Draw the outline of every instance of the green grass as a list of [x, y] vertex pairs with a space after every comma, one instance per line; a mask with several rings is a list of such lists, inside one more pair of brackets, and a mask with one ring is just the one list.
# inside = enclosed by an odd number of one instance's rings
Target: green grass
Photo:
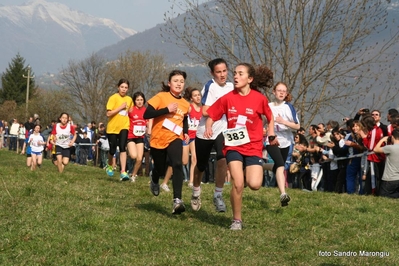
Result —
[[[186, 203], [186, 212], [179, 216], [171, 215], [172, 194], [163, 192], [156, 198], [149, 191], [148, 178], [140, 177], [136, 183], [118, 181], [117, 177], [109, 178], [102, 169], [85, 166], [68, 165], [63, 174], [59, 174], [48, 159], [41, 168], [32, 173], [25, 165], [25, 157], [5, 150], [0, 150], [0, 265], [395, 265], [399, 265], [398, 201], [370, 196], [342, 195], [327, 193], [310, 193], [297, 190], [289, 190], [292, 200], [287, 208], [279, 207], [279, 195], [276, 188], [261, 188], [258, 192], [245, 189], [243, 203], [244, 230], [240, 231], [229, 231], [232, 215], [229, 200], [230, 185], [225, 187], [224, 197], [228, 207], [227, 213], [216, 213], [212, 203], [213, 185], [203, 185], [202, 209], [196, 213], [191, 210], [189, 202], [192, 191], [184, 183], [183, 199]], [[389, 252], [389, 257], [361, 257], [359, 251]], [[347, 251], [357, 252], [357, 257], [334, 256]], [[330, 252], [331, 256], [320, 256], [321, 252]]]

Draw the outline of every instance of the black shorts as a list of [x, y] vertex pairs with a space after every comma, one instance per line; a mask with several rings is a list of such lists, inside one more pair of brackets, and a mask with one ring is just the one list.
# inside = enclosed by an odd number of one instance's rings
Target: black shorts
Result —
[[285, 163], [288, 156], [289, 148], [289, 147], [284, 148], [280, 148], [277, 146], [267, 145], [266, 148], [267, 151], [270, 156], [273, 160], [274, 161], [273, 172], [275, 173], [277, 168], [283, 166], [285, 166]]
[[113, 155], [116, 153], [117, 147], [118, 145], [119, 149], [119, 152], [126, 152], [127, 141], [128, 131], [127, 129], [122, 129], [119, 134], [107, 134], [108, 139], [110, 148], [109, 152], [112, 156]]
[[223, 153], [222, 151], [224, 142], [224, 138], [222, 133], [220, 133], [215, 140], [203, 139], [196, 137], [195, 140], [195, 147], [196, 151], [197, 163], [198, 170], [202, 172], [205, 171], [206, 167], [207, 167], [211, 152], [213, 147], [216, 153], [216, 159], [219, 160], [225, 158]]
[[229, 150], [226, 154], [226, 159], [227, 163], [231, 162], [232, 161], [239, 161], [243, 163], [243, 167], [254, 165], [257, 165], [262, 166], [263, 164], [263, 159], [257, 156], [249, 156], [243, 155], [236, 151]]
[[135, 144], [144, 143], [144, 138], [130, 138], [132, 139], [128, 139], [127, 142], [127, 143], [134, 142]]
[[56, 146], [56, 155], [59, 156], [57, 155], [62, 155], [63, 159], [65, 157], [69, 158], [70, 156], [70, 148], [63, 148], [59, 146]]

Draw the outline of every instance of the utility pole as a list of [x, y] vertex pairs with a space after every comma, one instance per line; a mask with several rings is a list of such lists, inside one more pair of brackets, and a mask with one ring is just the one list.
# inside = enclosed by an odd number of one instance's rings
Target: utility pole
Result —
[[28, 74], [27, 76], [23, 75], [23, 78], [27, 78], [27, 84], [26, 101], [26, 111], [25, 116], [26, 114], [26, 121], [29, 118], [28, 111], [29, 93], [30, 79], [33, 78], [34, 78], [34, 76], [30, 76], [30, 70], [31, 68], [29, 64], [28, 67]]

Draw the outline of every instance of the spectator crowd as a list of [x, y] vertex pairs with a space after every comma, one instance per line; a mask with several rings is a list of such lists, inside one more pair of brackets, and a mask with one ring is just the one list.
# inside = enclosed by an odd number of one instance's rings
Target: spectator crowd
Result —
[[[135, 92], [131, 99], [127, 94], [130, 82], [122, 78], [118, 84], [118, 92], [111, 96], [106, 106], [108, 121], [97, 124], [94, 120], [84, 125], [76, 124], [66, 112], [43, 129], [40, 123], [40, 117], [36, 114], [23, 123], [15, 119], [0, 122], [0, 148], [26, 155], [29, 160], [28, 166], [34, 171], [41, 166], [41, 158], [51, 159], [61, 173], [68, 162], [80, 165], [91, 165], [104, 169], [109, 176], [113, 176], [115, 171], [120, 171], [120, 181], [133, 181], [140, 176], [150, 176], [150, 191], [157, 197], [161, 190], [169, 193], [168, 180], [172, 178], [173, 190], [173, 214], [179, 214], [185, 211], [181, 187], [183, 181], [187, 181], [193, 192], [190, 204], [195, 212], [201, 208], [201, 184], [209, 180], [215, 182], [214, 204], [217, 211], [224, 212], [226, 208], [221, 195], [224, 185], [232, 183], [233, 230], [242, 230], [241, 211], [242, 189], [246, 186], [257, 190], [260, 185], [279, 188], [281, 205], [286, 207], [290, 199], [285, 189], [382, 196], [399, 199], [399, 115], [397, 109], [389, 109], [385, 114], [382, 110], [361, 108], [353, 118], [345, 117], [341, 123], [334, 119], [313, 124], [307, 128], [301, 127], [294, 108], [290, 103], [289, 86], [279, 81], [273, 88], [274, 101], [269, 101], [260, 91], [262, 81], [256, 74], [259, 70], [246, 63], [236, 66], [234, 74], [234, 84], [227, 81], [227, 63], [222, 59], [216, 59], [209, 62], [212, 78], [201, 90], [194, 88], [184, 88], [186, 73], [179, 70], [171, 71], [167, 84], [163, 84], [162, 91], [146, 102], [143, 92]], [[256, 101], [260, 106], [258, 110], [248, 111]], [[241, 106], [246, 113], [235, 116], [231, 113], [240, 112]], [[270, 76], [267, 87], [272, 87], [272, 75], [268, 72]], [[164, 182], [159, 186], [159, 179], [165, 177]], [[251, 99], [250, 105], [245, 99]], [[255, 158], [261, 158], [260, 164]], [[66, 133], [67, 138], [61, 142]]]

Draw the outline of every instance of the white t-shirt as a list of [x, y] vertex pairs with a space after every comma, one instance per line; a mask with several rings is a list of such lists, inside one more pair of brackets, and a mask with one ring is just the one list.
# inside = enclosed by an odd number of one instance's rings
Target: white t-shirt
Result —
[[19, 137], [17, 138], [21, 139], [25, 139], [26, 138], [25, 135], [26, 132], [25, 127], [20, 127], [19, 130], [18, 134], [19, 132]]
[[398, 181], [399, 179], [399, 144], [395, 144], [393, 145], [389, 145], [382, 147], [383, 152], [387, 155], [386, 158], [385, 164], [384, 173], [382, 177], [382, 180], [387, 181]]
[[18, 135], [19, 127], [19, 123], [13, 123], [10, 128], [9, 134], [12, 135]]
[[[284, 120], [292, 122], [299, 123], [299, 120], [296, 112], [292, 105], [289, 103], [284, 102], [277, 106], [275, 102], [268, 102], [273, 114], [275, 120], [279, 114]], [[285, 148], [289, 146], [294, 143], [294, 137], [293, 139], [294, 134], [292, 133], [292, 129], [284, 125], [278, 123], [274, 120], [274, 130], [278, 140], [280, 144], [279, 148]]]
[[42, 152], [44, 149], [44, 139], [42, 135], [38, 134], [37, 135], [33, 133], [32, 133], [29, 138], [29, 141], [32, 153], [33, 152]]
[[69, 144], [71, 140], [71, 125], [69, 124], [67, 124], [65, 129], [61, 128], [60, 123], [57, 123], [56, 126], [56, 145], [61, 147], [65, 149], [65, 148], [69, 148]]
[[[234, 89], [234, 85], [230, 82], [226, 82], [225, 86], [221, 87], [212, 79], [206, 83], [201, 92], [202, 96], [202, 105], [210, 106], [220, 98]], [[227, 123], [226, 116], [224, 115], [219, 121], [215, 121], [212, 127], [213, 135], [210, 139], [215, 139], [223, 131], [227, 129]], [[205, 125], [206, 121], [208, 117], [204, 117], [202, 116], [199, 123], [197, 130], [196, 137], [201, 138], [199, 139], [204, 139]]]

